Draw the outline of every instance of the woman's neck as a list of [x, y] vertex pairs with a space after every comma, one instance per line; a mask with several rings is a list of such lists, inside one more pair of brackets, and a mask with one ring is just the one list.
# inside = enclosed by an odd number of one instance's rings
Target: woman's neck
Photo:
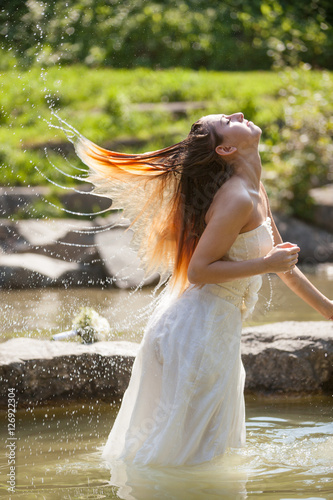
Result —
[[254, 151], [249, 150], [241, 152], [237, 152], [237, 157], [235, 157], [233, 165], [235, 174], [243, 179], [249, 187], [257, 191], [259, 190], [262, 170], [261, 158], [257, 149]]

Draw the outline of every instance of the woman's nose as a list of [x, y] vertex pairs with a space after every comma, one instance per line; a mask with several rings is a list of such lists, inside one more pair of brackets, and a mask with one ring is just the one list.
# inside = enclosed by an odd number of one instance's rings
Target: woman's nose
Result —
[[244, 116], [243, 113], [239, 112], [237, 113], [234, 114], [234, 115], [237, 120], [241, 122], [244, 120]]

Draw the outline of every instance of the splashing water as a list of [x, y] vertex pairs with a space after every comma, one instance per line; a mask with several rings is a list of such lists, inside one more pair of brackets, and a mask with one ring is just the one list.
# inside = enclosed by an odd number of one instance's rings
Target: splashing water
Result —
[[[112, 411], [109, 406], [99, 402], [88, 405], [59, 408], [50, 407], [17, 412], [17, 489], [14, 498], [44, 498], [48, 500], [83, 498], [97, 498], [143, 500], [156, 499], [197, 500], [262, 498], [266, 500], [317, 499], [332, 499], [333, 477], [333, 429], [330, 398], [319, 398], [303, 402], [295, 400], [287, 404], [277, 400], [273, 403], [247, 399], [247, 445], [242, 449], [229, 451], [225, 456], [199, 466], [170, 468], [148, 467], [130, 467], [120, 463], [114, 465], [110, 473], [100, 458], [101, 450], [116, 414], [116, 404]], [[2, 457], [0, 464], [0, 470], [5, 470], [7, 464]], [[4, 486], [6, 480], [2, 476], [0, 486]], [[1, 432], [5, 433], [5, 426], [1, 426]], [[6, 417], [0, 413], [0, 421]]]
[[[246, 448], [228, 454], [220, 461], [192, 469], [182, 468], [172, 470], [115, 468], [110, 479], [110, 474], [101, 462], [100, 450], [109, 432], [117, 407], [111, 408], [99, 402], [89, 405], [29, 409], [17, 412], [17, 487], [14, 499], [44, 498], [52, 500], [86, 498], [166, 499], [193, 500], [261, 498], [275, 500], [301, 498], [310, 500], [332, 498], [333, 480], [333, 430], [331, 420], [331, 400], [316, 404], [294, 404], [287, 410], [278, 406], [247, 403], [248, 414], [247, 423], [248, 438]], [[68, 329], [74, 316], [82, 305], [93, 306], [102, 314], [108, 316], [112, 322], [114, 338], [125, 331], [127, 339], [139, 341], [143, 326], [152, 309], [159, 303], [158, 290], [147, 290], [142, 294], [141, 285], [131, 292], [109, 289], [111, 279], [89, 293], [83, 289], [14, 291], [10, 293], [23, 312], [23, 319], [17, 320], [17, 310], [4, 293], [2, 310], [9, 319], [11, 333], [34, 335]], [[45, 148], [44, 152], [54, 176], [48, 175], [35, 163], [34, 168], [47, 183], [64, 192], [72, 191], [90, 197], [95, 195], [57, 180], [61, 176], [80, 185], [86, 181], [86, 169], [73, 164], [64, 153], [60, 153], [60, 167]], [[64, 214], [82, 218], [82, 225], [78, 227], [72, 219], [62, 220], [63, 228], [83, 237], [96, 235], [107, 232], [119, 223], [113, 218], [95, 226], [83, 221], [113, 212], [109, 208], [96, 211], [80, 211], [58, 206], [41, 194], [40, 199], [45, 208], [55, 208]], [[51, 119], [45, 121], [48, 127], [65, 135], [71, 142], [79, 133], [54, 112], [55, 102], [47, 82], [48, 71], [43, 67], [43, 28], [36, 23], [36, 59], [40, 64], [40, 76], [43, 98], [49, 107]], [[0, 460], [1, 481], [0, 497], [8, 498], [6, 487], [7, 460], [3, 456]], [[94, 248], [92, 243], [57, 241], [59, 245], [69, 249]], [[6, 415], [0, 411], [1, 433], [6, 433]], [[15, 239], [15, 218], [9, 214], [8, 218], [13, 224], [8, 234]], [[30, 2], [40, 6], [42, 18], [46, 3]], [[40, 219], [56, 224], [48, 215], [41, 215]], [[25, 216], [35, 216], [33, 208], [27, 208]], [[96, 257], [94, 263], [106, 264], [105, 258]], [[22, 81], [22, 91], [26, 92], [26, 84], [18, 74], [18, 81]], [[25, 105], [35, 106], [27, 94]], [[79, 258], [69, 257], [68, 262], [79, 263]], [[56, 257], [55, 251], [50, 248], [46, 255]], [[32, 236], [39, 237], [37, 230], [31, 228]], [[262, 291], [263, 302], [266, 302], [266, 292]], [[17, 118], [13, 115], [11, 125]], [[265, 305], [258, 312], [264, 312]], [[28, 178], [25, 183], [31, 185]]]

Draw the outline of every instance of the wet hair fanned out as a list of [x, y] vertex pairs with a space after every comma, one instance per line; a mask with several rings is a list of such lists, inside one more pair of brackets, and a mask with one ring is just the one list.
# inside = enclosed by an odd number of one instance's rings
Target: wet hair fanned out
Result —
[[188, 285], [187, 271], [190, 260], [205, 226], [205, 215], [217, 190], [232, 174], [232, 169], [221, 156], [215, 152], [215, 147], [222, 143], [222, 138], [218, 136], [213, 128], [200, 120], [193, 125], [187, 139], [167, 148], [152, 152], [140, 154], [124, 154], [103, 149], [82, 136], [78, 136], [75, 145], [77, 154], [90, 169], [88, 180], [95, 185], [94, 193], [112, 198], [112, 207], [124, 209], [124, 216], [131, 221], [131, 227], [134, 231], [133, 242], [148, 272], [158, 271], [163, 275], [172, 274], [171, 283], [180, 294]]

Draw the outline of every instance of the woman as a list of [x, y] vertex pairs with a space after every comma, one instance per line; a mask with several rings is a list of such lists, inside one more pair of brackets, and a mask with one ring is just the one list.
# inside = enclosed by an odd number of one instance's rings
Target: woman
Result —
[[246, 120], [241, 112], [230, 115], [211, 115], [202, 118], [192, 126], [189, 136], [182, 142], [160, 151], [138, 155], [127, 155], [107, 151], [81, 137], [76, 144], [77, 153], [93, 171], [91, 181], [98, 186], [97, 191], [115, 199], [119, 196], [133, 221], [136, 236], [140, 235], [139, 248], [152, 268], [172, 272], [167, 293], [150, 320], [133, 367], [131, 379], [119, 412], [103, 452], [103, 457], [110, 462], [117, 459], [136, 464], [175, 465], [199, 464], [222, 454], [229, 447], [239, 447], [245, 444], [244, 373], [240, 353], [241, 320], [254, 308], [263, 273], [275, 273], [301, 298], [328, 319], [333, 319], [333, 302], [320, 293], [296, 267], [300, 248], [295, 244], [283, 243], [274, 223], [265, 190], [261, 182], [261, 164], [258, 148], [261, 131], [259, 127]]

